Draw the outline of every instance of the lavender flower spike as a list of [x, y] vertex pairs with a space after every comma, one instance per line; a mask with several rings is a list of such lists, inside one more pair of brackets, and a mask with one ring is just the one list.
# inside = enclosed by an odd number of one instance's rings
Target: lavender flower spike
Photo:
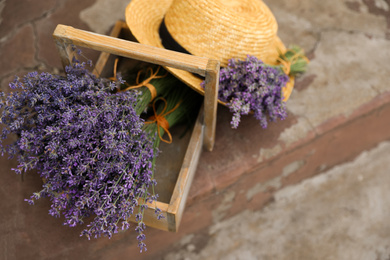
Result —
[[[2, 108], [1, 121], [3, 123], [2, 140], [13, 134], [18, 136], [17, 141], [8, 146], [1, 144], [2, 151], [17, 157], [19, 163], [14, 172], [21, 173], [35, 168], [44, 182], [41, 191], [35, 193], [26, 201], [31, 204], [41, 197], [48, 197], [52, 204], [48, 214], [57, 217], [64, 216], [64, 224], [72, 227], [83, 224], [89, 216], [94, 216], [93, 220], [86, 225], [86, 229], [82, 232], [87, 238], [105, 236], [110, 237], [121, 229], [129, 229], [127, 219], [132, 215], [139, 198], [143, 201], [154, 200], [147, 191], [155, 182], [152, 178], [152, 161], [156, 154], [151, 138], [143, 131], [144, 122], [135, 111], [138, 94], [132, 91], [113, 93], [116, 83], [96, 77], [84, 68], [85, 64], [77, 62], [66, 68], [67, 77], [42, 73], [30, 73], [21, 80], [17, 78], [10, 86], [21, 91], [13, 92], [8, 95], [1, 94], [0, 104]], [[143, 228], [138, 232], [140, 249], [145, 249]]]
[[233, 115], [231, 123], [231, 128], [237, 128], [240, 122], [241, 115], [247, 115], [252, 111], [256, 119], [260, 121], [260, 125], [264, 128], [268, 126], [267, 117], [270, 121], [274, 121], [278, 118], [285, 119], [287, 115], [285, 103], [283, 100], [282, 89], [290, 78], [279, 69], [266, 65], [260, 60], [253, 56], [248, 55], [246, 61], [230, 59], [227, 67], [220, 70], [219, 91], [218, 96], [219, 100], [225, 102]]

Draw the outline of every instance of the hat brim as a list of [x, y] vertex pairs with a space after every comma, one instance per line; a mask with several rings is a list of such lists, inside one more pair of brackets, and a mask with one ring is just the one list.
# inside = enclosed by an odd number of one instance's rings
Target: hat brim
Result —
[[[130, 30], [139, 43], [161, 48], [164, 48], [161, 42], [159, 32], [159, 28], [161, 23], [173, 0], [132, 0], [126, 8], [125, 14], [126, 22]], [[169, 67], [164, 68], [187, 85], [204, 96], [204, 89], [200, 86], [203, 80], [189, 72]], [[287, 101], [291, 94], [294, 84], [294, 77], [290, 77], [290, 80], [283, 89], [283, 93], [284, 101]], [[277, 46], [283, 53], [286, 49], [279, 37], [275, 37]], [[219, 101], [219, 103], [224, 104], [223, 102]]]

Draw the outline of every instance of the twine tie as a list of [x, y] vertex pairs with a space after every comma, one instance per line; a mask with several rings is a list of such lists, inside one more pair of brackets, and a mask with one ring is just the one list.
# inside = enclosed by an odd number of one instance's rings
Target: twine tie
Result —
[[[156, 88], [150, 83], [151, 80], [166, 77], [168, 73], [164, 74], [165, 75], [157, 76], [157, 75], [160, 69], [160, 65], [155, 72], [152, 71], [154, 70], [150, 67], [147, 68], [147, 73], [150, 72], [150, 76], [142, 82], [138, 82], [140, 81], [139, 79], [142, 72], [142, 70], [138, 70], [136, 81], [136, 85], [131, 86], [131, 85], [126, 82], [125, 81], [126, 88], [121, 90], [118, 90], [121, 92], [142, 87], [147, 87], [151, 94], [151, 100], [153, 100], [156, 98], [157, 94]], [[116, 80], [117, 69], [118, 57], [115, 61], [114, 66], [114, 76], [108, 79]]]
[[[158, 130], [158, 135], [161, 141], [162, 141], [169, 144], [172, 143], [172, 136], [169, 131], [169, 123], [166, 119], [165, 116], [166, 116], [171, 113], [179, 107], [181, 102], [178, 102], [175, 107], [170, 110], [167, 112], [164, 111], [167, 109], [167, 101], [163, 98], [159, 98], [155, 99], [153, 103], [153, 109], [154, 115], [150, 116], [147, 120], [151, 120], [144, 123], [146, 124], [150, 124], [156, 122]], [[157, 114], [156, 107], [156, 101], [157, 101], [161, 99], [164, 103], [164, 107], [160, 114]], [[160, 133], [160, 126], [168, 135], [168, 140], [162, 138], [161, 134]]]

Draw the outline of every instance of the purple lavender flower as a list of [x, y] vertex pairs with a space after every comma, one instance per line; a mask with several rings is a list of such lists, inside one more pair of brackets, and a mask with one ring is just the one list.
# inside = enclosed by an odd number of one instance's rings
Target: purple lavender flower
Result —
[[237, 128], [239, 124], [242, 115], [247, 115], [252, 111], [256, 119], [260, 121], [260, 125], [265, 129], [267, 126], [267, 116], [270, 121], [274, 121], [278, 118], [285, 119], [287, 115], [285, 103], [283, 100], [282, 89], [289, 80], [288, 76], [279, 69], [267, 65], [253, 56], [248, 55], [246, 60], [242, 61], [233, 59], [229, 60], [228, 67], [220, 69], [220, 75], [218, 99], [226, 103], [233, 115], [231, 123], [232, 128]]
[[95, 217], [81, 234], [89, 238], [103, 235], [110, 237], [121, 229], [126, 230], [130, 226], [127, 220], [134, 212], [136, 206], [141, 202], [138, 220], [140, 222], [136, 228], [140, 248], [146, 250], [143, 231], [145, 227], [142, 221], [142, 214], [145, 207], [143, 202], [154, 201], [156, 197], [147, 192], [151, 186], [155, 185], [155, 181], [152, 177], [152, 162], [157, 153], [153, 145], [154, 140], [143, 130], [144, 122], [136, 112], [137, 92], [131, 91], [114, 93], [117, 84], [97, 77], [84, 68], [85, 64], [76, 62], [71, 66], [66, 68], [67, 77], [62, 77], [45, 73], [39, 74], [35, 72], [27, 74], [22, 81], [18, 78], [10, 84], [11, 88], [21, 90], [12, 92], [8, 95], [1, 94], [0, 108], [2, 108], [1, 121], [4, 125], [2, 132], [2, 140], [13, 134], [18, 136], [16, 142], [8, 146], [1, 144], [2, 153], [7, 152], [11, 157], [16, 156], [19, 163], [14, 172], [21, 173], [33, 169], [37, 170], [44, 183], [41, 191], [35, 193], [26, 201], [31, 204], [40, 197], [49, 197], [52, 204], [48, 214], [59, 218], [61, 214], [65, 217], [64, 224], [72, 227], [82, 224], [90, 215]]

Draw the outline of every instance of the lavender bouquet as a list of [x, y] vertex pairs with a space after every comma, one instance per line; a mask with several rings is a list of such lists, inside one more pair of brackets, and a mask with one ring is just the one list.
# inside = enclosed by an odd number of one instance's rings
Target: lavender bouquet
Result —
[[246, 60], [242, 60], [230, 59], [227, 67], [220, 70], [218, 99], [225, 103], [233, 114], [231, 125], [232, 128], [237, 128], [242, 115], [246, 115], [253, 113], [254, 117], [259, 120], [262, 127], [266, 128], [268, 124], [268, 120], [273, 121], [286, 119], [287, 114], [286, 105], [283, 99], [282, 88], [286, 85], [289, 80], [289, 76], [294, 76], [303, 73], [306, 69], [309, 60], [303, 54], [303, 50], [297, 46], [292, 46], [285, 54], [281, 54], [278, 60], [281, 65], [275, 66], [267, 65], [256, 57], [248, 55]]
[[241, 115], [248, 115], [252, 110], [255, 118], [261, 122], [260, 123], [263, 128], [267, 128], [267, 115], [272, 122], [278, 118], [283, 119], [287, 116], [285, 103], [282, 96], [282, 87], [289, 81], [289, 77], [280, 70], [266, 65], [255, 57], [249, 55], [245, 61], [230, 59], [227, 67], [221, 69], [220, 76], [218, 97], [221, 101], [226, 103], [233, 115], [231, 123], [232, 128], [237, 128], [240, 121]]
[[35, 168], [44, 182], [41, 190], [33, 194], [27, 201], [31, 204], [40, 197], [48, 197], [52, 204], [48, 214], [58, 217], [62, 214], [65, 219], [63, 224], [73, 227], [90, 220], [81, 234], [89, 238], [104, 235], [110, 237], [121, 229], [129, 229], [128, 218], [134, 213], [138, 222], [136, 229], [140, 248], [145, 249], [143, 232], [145, 228], [142, 218], [142, 210], [135, 214], [134, 210], [138, 205], [141, 209], [146, 207], [146, 203], [156, 199], [148, 190], [157, 183], [153, 178], [152, 164], [157, 152], [153, 145], [153, 136], [144, 131], [144, 121], [136, 110], [140, 91], [115, 92], [119, 83], [95, 77], [85, 67], [84, 63], [76, 63], [66, 68], [67, 77], [43, 73], [39, 74], [35, 72], [27, 74], [22, 80], [18, 78], [9, 85], [14, 91], [7, 95], [1, 92], [0, 106], [2, 109], [1, 120], [3, 124], [2, 139], [6, 139], [9, 135], [16, 134], [19, 138], [11, 145], [1, 145], [2, 154], [7, 153], [12, 157], [16, 156], [19, 163], [14, 171], [19, 174]]

